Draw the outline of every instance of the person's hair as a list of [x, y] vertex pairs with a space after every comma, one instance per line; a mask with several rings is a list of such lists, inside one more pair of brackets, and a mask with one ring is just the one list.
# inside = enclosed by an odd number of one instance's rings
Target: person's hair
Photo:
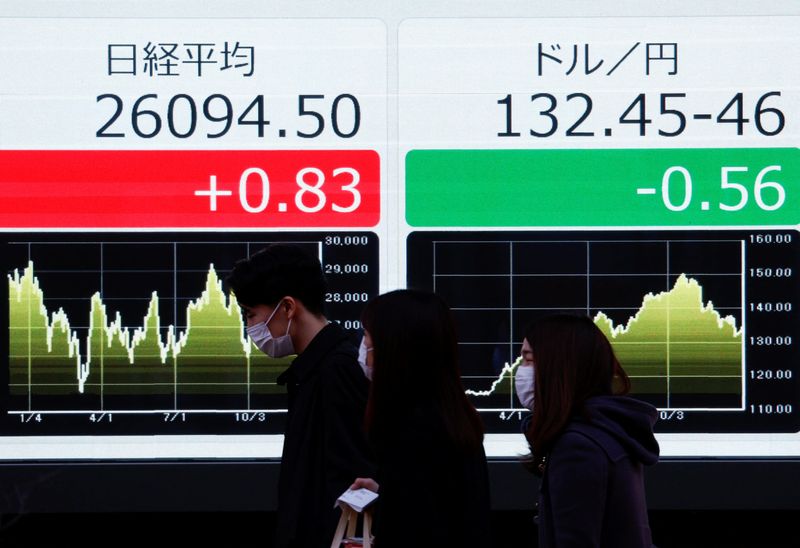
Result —
[[362, 314], [362, 325], [371, 337], [374, 364], [365, 420], [367, 430], [371, 438], [378, 443], [383, 436], [391, 436], [395, 426], [404, 423], [412, 409], [424, 409], [432, 412], [431, 421], [439, 420], [453, 443], [465, 450], [475, 450], [482, 444], [483, 426], [477, 411], [468, 399], [461, 381], [455, 327], [450, 309], [443, 299], [434, 293], [412, 290], [398, 290], [375, 297], [367, 305]]
[[274, 306], [286, 295], [299, 300], [308, 311], [314, 314], [322, 314], [324, 309], [324, 296], [327, 286], [319, 260], [296, 245], [279, 243], [270, 245], [246, 258], [236, 262], [226, 281], [238, 302], [246, 306], [265, 305]]
[[598, 395], [627, 394], [630, 390], [630, 380], [618, 361], [608, 339], [588, 316], [555, 314], [540, 318], [527, 326], [524, 335], [532, 349], [535, 377], [533, 414], [526, 435], [531, 451], [528, 463], [532, 470], [537, 471], [556, 440], [574, 416], [582, 416], [591, 421], [584, 406], [588, 399]]

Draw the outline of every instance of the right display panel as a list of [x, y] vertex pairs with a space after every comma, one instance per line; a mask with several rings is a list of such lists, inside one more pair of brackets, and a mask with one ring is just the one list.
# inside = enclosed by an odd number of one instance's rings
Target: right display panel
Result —
[[800, 89], [796, 16], [688, 16], [642, 17], [633, 14], [607, 17], [406, 19], [399, 27], [399, 130], [407, 285], [441, 293], [455, 312], [465, 390], [481, 413], [487, 428], [487, 455], [515, 458], [529, 449], [520, 433], [526, 413], [515, 396], [514, 375], [526, 324], [541, 315], [557, 312], [587, 314], [609, 338], [632, 383], [632, 395], [655, 405], [660, 413], [655, 427], [663, 458], [783, 459], [800, 457], [798, 328], [800, 184]]
[[544, 313], [565, 312], [589, 315], [610, 340], [623, 367], [632, 379], [632, 395], [656, 405], [661, 413], [656, 430], [667, 433], [785, 433], [798, 431], [797, 391], [798, 357], [797, 285], [792, 278], [798, 267], [798, 237], [793, 231], [731, 231], [429, 232], [417, 231], [408, 236], [408, 286], [434, 290], [449, 301], [458, 324], [460, 357], [465, 388], [485, 420], [488, 433], [518, 433], [524, 412], [514, 394], [513, 379], [526, 324]]

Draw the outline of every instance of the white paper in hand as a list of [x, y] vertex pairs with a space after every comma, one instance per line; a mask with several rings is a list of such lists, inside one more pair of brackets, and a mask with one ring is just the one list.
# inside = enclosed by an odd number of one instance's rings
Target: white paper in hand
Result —
[[340, 505], [344, 503], [351, 507], [355, 511], [360, 513], [370, 504], [378, 498], [378, 494], [365, 488], [361, 488], [353, 490], [349, 489], [342, 494], [337, 500], [336, 505]]

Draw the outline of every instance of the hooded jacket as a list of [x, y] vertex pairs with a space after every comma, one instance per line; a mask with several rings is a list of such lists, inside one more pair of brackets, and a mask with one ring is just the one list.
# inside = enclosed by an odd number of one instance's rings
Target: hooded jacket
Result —
[[539, 502], [539, 546], [543, 548], [595, 547], [602, 548], [651, 548], [652, 542], [648, 519], [642, 466], [657, 463], [659, 448], [652, 429], [657, 413], [654, 407], [636, 399], [620, 396], [601, 396], [588, 399], [585, 405], [586, 414], [572, 420], [555, 443], [547, 459], [541, 484]]

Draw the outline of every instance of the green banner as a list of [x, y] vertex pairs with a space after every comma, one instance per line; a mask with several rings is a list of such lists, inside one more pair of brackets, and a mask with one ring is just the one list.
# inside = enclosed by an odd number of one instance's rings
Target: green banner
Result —
[[800, 223], [800, 148], [739, 148], [735, 149], [609, 149], [555, 150], [411, 150], [406, 157], [406, 219], [414, 227], [510, 227], [685, 226], [700, 225], [755, 226], [794, 225]]

